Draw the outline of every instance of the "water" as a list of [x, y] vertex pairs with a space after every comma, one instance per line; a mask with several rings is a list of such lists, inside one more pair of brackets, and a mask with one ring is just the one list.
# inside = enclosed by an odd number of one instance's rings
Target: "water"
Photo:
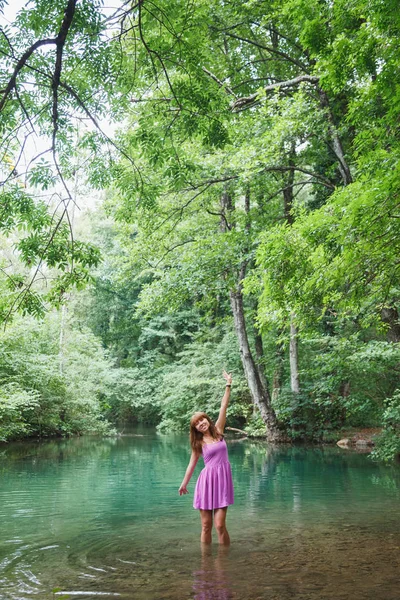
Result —
[[115, 598], [138, 600], [262, 600], [329, 600], [398, 600], [400, 596], [399, 576], [400, 519], [400, 468], [376, 465], [366, 456], [334, 448], [268, 448], [265, 444], [246, 441], [227, 441], [235, 485], [235, 505], [229, 508], [227, 522], [232, 541], [230, 549], [219, 548], [215, 538], [211, 547], [201, 549], [199, 541], [199, 515], [191, 507], [195, 480], [200, 464], [190, 485], [191, 495], [180, 497], [177, 493], [189, 458], [187, 438], [183, 436], [163, 436], [144, 431], [116, 439], [97, 439], [85, 438], [53, 442], [9, 445], [1, 447], [0, 512], [0, 596], [1, 600], [50, 599], [67, 596], [72, 599]]

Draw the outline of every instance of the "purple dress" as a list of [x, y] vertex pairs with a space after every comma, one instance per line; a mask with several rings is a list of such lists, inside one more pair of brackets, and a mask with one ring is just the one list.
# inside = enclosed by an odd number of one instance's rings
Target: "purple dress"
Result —
[[221, 439], [220, 441], [209, 444], [203, 444], [203, 457], [205, 465], [198, 478], [195, 489], [193, 505], [195, 509], [209, 510], [226, 507], [233, 504], [234, 500], [233, 484], [230, 464], [228, 458], [227, 446], [225, 440]]

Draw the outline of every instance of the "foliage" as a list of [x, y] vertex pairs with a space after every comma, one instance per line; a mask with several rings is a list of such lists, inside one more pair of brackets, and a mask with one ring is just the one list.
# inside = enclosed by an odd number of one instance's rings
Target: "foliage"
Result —
[[2, 440], [16, 439], [28, 436], [42, 436], [90, 433], [107, 433], [112, 431], [102, 417], [102, 405], [111, 393], [108, 373], [112, 366], [95, 337], [87, 330], [79, 330], [70, 325], [66, 330], [64, 346], [61, 354], [58, 342], [60, 331], [60, 314], [50, 313], [42, 323], [28, 317], [20, 317], [1, 334], [0, 369], [1, 390], [0, 411], [0, 435]]
[[1, 391], [0, 404], [1, 442], [10, 439], [23, 437], [31, 434], [31, 429], [29, 424], [31, 413], [39, 407], [39, 394], [34, 390], [25, 390], [16, 383], [11, 382], [2, 386]]
[[231, 329], [226, 326], [214, 327], [212, 331], [204, 330], [195, 336], [194, 340], [179, 353], [176, 361], [163, 371], [157, 395], [162, 418], [158, 428], [162, 431], [171, 430], [188, 430], [188, 424], [193, 413], [200, 410], [206, 412], [213, 420], [217, 419], [224, 389], [221, 373], [224, 368], [233, 373], [234, 383], [232, 390], [232, 398], [228, 411], [228, 425], [232, 425], [245, 419], [253, 412], [242, 371], [235, 337]]
[[373, 452], [373, 456], [378, 459], [388, 462], [395, 458], [399, 459], [400, 455], [400, 393], [398, 388], [393, 395], [385, 400], [384, 410], [382, 416], [383, 430], [377, 441], [377, 445]]
[[[99, 253], [93, 245], [74, 239], [72, 224], [76, 195], [75, 184], [78, 172], [86, 174], [88, 165], [92, 163], [91, 181], [105, 185], [107, 169], [103, 169], [102, 177], [95, 175], [98, 162], [110, 159], [110, 153], [103, 150], [109, 139], [95, 119], [113, 112], [113, 103], [118, 96], [120, 109], [125, 98], [117, 94], [113, 84], [117, 58], [122, 56], [117, 43], [105, 43], [108, 34], [101, 0], [59, 0], [51, 4], [38, 0], [20, 8], [11, 26], [3, 19], [0, 30], [0, 234], [19, 235], [14, 246], [22, 267], [11, 275], [2, 264], [1, 276], [8, 289], [0, 304], [0, 321], [8, 321], [16, 311], [41, 317], [49, 305], [59, 305], [71, 289], [81, 288], [90, 281], [90, 269], [99, 263]], [[47, 280], [47, 290], [40, 283], [44, 276]], [[7, 7], [2, 5], [1, 12], [7, 12]]]
[[[3, 99], [0, 112], [0, 130], [3, 148], [0, 230], [15, 247], [21, 265], [2, 263], [0, 319], [19, 309], [26, 313], [43, 315], [43, 303], [59, 303], [73, 286], [83, 287], [94, 276], [94, 287], [73, 297], [72, 310], [83, 331], [70, 325], [82, 348], [67, 347], [63, 377], [56, 376], [56, 349], [53, 340], [51, 377], [43, 385], [43, 365], [38, 361], [36, 376], [29, 370], [29, 386], [5, 377], [7, 402], [1, 403], [6, 428], [38, 427], [28, 415], [35, 415], [35, 401], [44, 407], [47, 431], [60, 430], [59, 415], [66, 398], [92, 398], [95, 422], [99, 398], [110, 419], [161, 420], [161, 428], [181, 428], [199, 404], [215, 415], [219, 368], [232, 366], [238, 385], [230, 417], [246, 421], [250, 432], [258, 431], [257, 416], [252, 414], [234, 337], [230, 299], [244, 288], [247, 295], [243, 307], [252, 352], [274, 402], [275, 414], [290, 436], [321, 439], [338, 426], [385, 425], [383, 444], [376, 456], [389, 457], [396, 453], [397, 409], [396, 377], [399, 363], [399, 140], [397, 123], [400, 94], [398, 40], [400, 21], [395, 0], [373, 0], [237, 2], [157, 0], [126, 5], [105, 19], [99, 0], [69, 1], [74, 10], [65, 39], [55, 42], [66, 3], [35, 0], [18, 13], [15, 30], [5, 29], [0, 37]], [[93, 186], [109, 188], [105, 205], [109, 220], [100, 213], [87, 241], [71, 241], [66, 221], [72, 201], [70, 182], [82, 168]], [[22, 179], [18, 156], [32, 122], [50, 151], [36, 157]], [[33, 50], [16, 75], [16, 85], [6, 92], [17, 58], [37, 40], [49, 38], [50, 52]], [[66, 184], [56, 216], [36, 194], [50, 191], [62, 181]], [[100, 129], [98, 116], [125, 119], [113, 141]], [[300, 392], [293, 391], [289, 344], [297, 343]], [[103, 385], [97, 387], [80, 359], [86, 348], [88, 357], [100, 356], [96, 373]], [[55, 277], [48, 291], [34, 286], [31, 276], [43, 267]], [[69, 429], [78, 429], [84, 413], [68, 404]], [[89, 326], [113, 358], [111, 362], [85, 327]], [[76, 135], [76, 119], [91, 122]], [[63, 55], [61, 72], [54, 59], [54, 49]], [[85, 383], [79, 388], [72, 365]], [[103, 250], [103, 265], [93, 240]], [[51, 347], [51, 335], [46, 333], [46, 349]], [[260, 329], [264, 350], [256, 333]]]
[[[209, 310], [216, 297], [223, 306], [246, 265], [245, 289], [250, 297], [245, 311], [250, 331], [254, 325], [254, 306], [258, 305], [258, 324], [262, 327], [268, 355], [262, 359], [271, 382], [278, 368], [273, 354], [279, 351], [283, 358], [283, 378], [275, 405], [278, 416], [293, 435], [321, 436], [326, 429], [348, 424], [377, 423], [382, 415], [383, 399], [394, 390], [390, 372], [396, 365], [398, 349], [386, 340], [380, 313], [386, 305], [396, 308], [397, 228], [397, 135], [392, 123], [397, 81], [391, 75], [398, 58], [394, 52], [398, 22], [392, 5], [387, 3], [387, 15], [375, 4], [341, 2], [330, 5], [289, 0], [264, 6], [242, 4], [222, 7], [217, 3], [197, 4], [191, 19], [184, 21], [185, 37], [179, 35], [183, 23], [167, 0], [160, 18], [142, 9], [137, 16], [142, 33], [135, 56], [140, 101], [132, 107], [130, 127], [121, 137], [131, 156], [142, 165], [141, 179], [123, 159], [116, 170], [115, 191], [109, 202], [109, 210], [119, 221], [131, 223], [124, 235], [129, 263], [151, 275], [139, 294], [139, 310], [147, 316], [180, 310], [189, 301]], [[288, 326], [292, 318], [300, 329], [299, 342], [302, 391], [295, 396], [289, 389], [287, 362]], [[148, 96], [141, 82], [153, 77], [152, 92]], [[286, 89], [282, 93], [269, 82], [280, 82]], [[168, 28], [164, 15], [171, 15], [172, 28]], [[174, 70], [167, 65], [176, 56]]]
[[167, 310], [149, 317], [137, 311], [142, 291], [150, 278], [142, 274], [139, 265], [132, 264], [124, 237], [124, 231], [110, 220], [93, 217], [91, 221], [91, 235], [101, 246], [105, 261], [97, 269], [93, 288], [75, 297], [73, 311], [75, 317], [88, 324], [115, 358], [118, 366], [109, 375], [113, 382], [106, 412], [107, 418], [121, 426], [132, 421], [141, 421], [160, 424], [161, 429], [186, 429], [191, 413], [207, 405], [214, 417], [217, 406], [216, 398], [220, 398], [222, 391], [220, 374], [223, 368], [235, 371], [234, 405], [231, 418], [242, 418], [248, 409], [248, 393], [244, 384], [238, 353], [237, 344], [232, 333], [230, 320], [225, 321], [221, 311], [217, 321], [199, 307], [184, 305], [177, 310]]

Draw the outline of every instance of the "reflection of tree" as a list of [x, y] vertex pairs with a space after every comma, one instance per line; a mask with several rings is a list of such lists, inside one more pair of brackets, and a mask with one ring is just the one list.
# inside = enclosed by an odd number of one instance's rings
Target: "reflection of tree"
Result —
[[202, 545], [201, 568], [193, 572], [193, 582], [194, 600], [229, 600], [233, 598], [233, 594], [227, 571], [229, 551], [229, 547], [219, 546], [217, 556], [214, 558], [212, 554], [212, 546], [208, 545]]
[[310, 516], [313, 511], [324, 514], [330, 519], [338, 508], [334, 500], [340, 498], [340, 506], [343, 507], [354, 500], [365, 487], [365, 476], [367, 471], [372, 475], [387, 474], [387, 467], [367, 462], [364, 457], [354, 453], [343, 453], [340, 449], [328, 447], [271, 446], [264, 443], [253, 449], [253, 443], [242, 445], [241, 450], [235, 448], [233, 469], [236, 487], [245, 490], [244, 510], [256, 511], [260, 508], [267, 517], [270, 511], [283, 511], [287, 514], [291, 514], [291, 525], [295, 520], [298, 524], [307, 512]]
[[[252, 462], [252, 466], [250, 478], [250, 482], [248, 496], [248, 501], [251, 507], [258, 503], [265, 482], [273, 481], [274, 479], [278, 463], [274, 456], [275, 448], [272, 446], [268, 448], [264, 446], [263, 450], [260, 454], [260, 447], [251, 448], [251, 453], [247, 456]], [[254, 451], [258, 449], [258, 453]]]
[[88, 436], [70, 439], [64, 439], [48, 440], [37, 442], [30, 442], [26, 441], [20, 442], [14, 442], [3, 448], [0, 456], [8, 461], [11, 461], [23, 459], [25, 461], [41, 459], [46, 459], [60, 460], [60, 457], [65, 458], [77, 459], [80, 457], [84, 459], [90, 456], [98, 456], [106, 452], [117, 443], [117, 438], [111, 437], [98, 439]]

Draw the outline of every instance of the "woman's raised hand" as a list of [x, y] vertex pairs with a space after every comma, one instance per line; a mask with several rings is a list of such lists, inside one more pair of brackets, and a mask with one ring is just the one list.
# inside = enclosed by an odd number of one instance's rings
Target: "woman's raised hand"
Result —
[[227, 373], [224, 369], [223, 371], [223, 376], [229, 386], [230, 385], [232, 384], [232, 375], [231, 373]]

